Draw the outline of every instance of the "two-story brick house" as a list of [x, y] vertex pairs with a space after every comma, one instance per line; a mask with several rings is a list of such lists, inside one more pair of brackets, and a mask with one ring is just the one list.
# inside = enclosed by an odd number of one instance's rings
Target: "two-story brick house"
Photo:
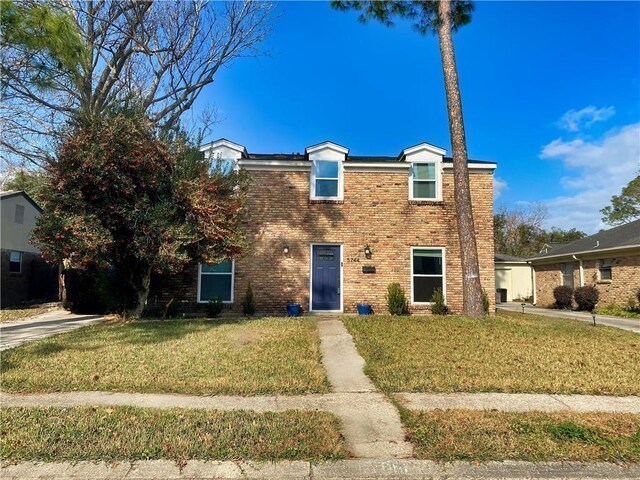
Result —
[[[462, 288], [460, 255], [454, 202], [452, 160], [446, 157], [443, 149], [424, 143], [405, 149], [396, 157], [368, 156], [350, 156], [347, 148], [329, 141], [308, 147], [303, 154], [253, 154], [241, 145], [222, 139], [201, 147], [207, 157], [219, 161], [230, 161], [247, 171], [250, 179], [245, 225], [250, 247], [242, 256], [219, 265], [192, 265], [181, 274], [154, 280], [148, 302], [150, 306], [165, 305], [172, 297], [181, 310], [193, 310], [219, 295], [232, 311], [241, 312], [242, 301], [250, 281], [259, 312], [283, 313], [288, 302], [300, 303], [307, 311], [355, 311], [357, 302], [371, 303], [376, 312], [385, 313], [387, 285], [397, 281], [406, 291], [411, 311], [428, 311], [433, 290], [443, 288], [449, 308], [455, 313], [462, 310]], [[496, 163], [469, 161], [470, 178], [482, 284], [493, 305], [494, 277], [493, 216], [493, 175]]]

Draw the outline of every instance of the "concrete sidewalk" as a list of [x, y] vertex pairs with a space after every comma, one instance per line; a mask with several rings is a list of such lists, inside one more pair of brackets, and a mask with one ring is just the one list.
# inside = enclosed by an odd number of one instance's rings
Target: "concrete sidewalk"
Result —
[[[541, 308], [530, 304], [526, 304], [525, 309], [525, 313], [539, 315], [556, 318], [564, 318], [586, 322], [593, 324], [593, 319], [590, 313], [566, 310]], [[640, 333], [640, 319], [634, 319], [596, 314], [596, 325], [613, 327]], [[520, 303], [510, 302], [502, 303], [496, 305], [497, 310], [504, 310], [509, 311], [522, 312], [522, 307]]]
[[[53, 406], [62, 407], [85, 406], [133, 406], [147, 408], [171, 408], [233, 410], [249, 410], [259, 412], [282, 412], [288, 410], [319, 410], [341, 415], [344, 410], [350, 410], [365, 422], [368, 405], [386, 404], [388, 400], [381, 392], [347, 392], [290, 396], [196, 396], [176, 394], [154, 394], [93, 391], [95, 392], [68, 392], [33, 394], [14, 394], [0, 391], [0, 404], [4, 407], [38, 407]], [[549, 412], [561, 411], [594, 412], [640, 413], [640, 396], [617, 397], [613, 396], [537, 394], [480, 393], [429, 394], [425, 393], [394, 393], [394, 397], [403, 407], [412, 410], [455, 409], [491, 410], [510, 412], [542, 411]], [[388, 428], [388, 421], [377, 419], [384, 428]]]
[[497, 480], [517, 479], [576, 480], [599, 480], [604, 479], [627, 480], [640, 478], [640, 464], [622, 465], [603, 463], [549, 462], [536, 463], [511, 461], [478, 463], [464, 462], [440, 463], [429, 461], [396, 459], [392, 460], [346, 460], [333, 462], [313, 463], [302, 461], [258, 462], [203, 461], [193, 460], [188, 462], [181, 468], [171, 460], [152, 460], [132, 462], [64, 462], [48, 463], [24, 462], [3, 467], [0, 471], [2, 479], [21, 479], [98, 480], [148, 480], [152, 479], [187, 480], [213, 479], [236, 480], [270, 479], [287, 480], [337, 480], [352, 479], [415, 480], [419, 479], [448, 480], [458, 479]]
[[32, 341], [37, 340], [61, 333], [64, 333], [85, 326], [103, 322], [106, 317], [99, 315], [86, 315], [74, 314], [65, 310], [57, 309], [42, 314], [31, 319], [4, 323], [0, 324], [0, 350], [4, 350], [10, 348]]

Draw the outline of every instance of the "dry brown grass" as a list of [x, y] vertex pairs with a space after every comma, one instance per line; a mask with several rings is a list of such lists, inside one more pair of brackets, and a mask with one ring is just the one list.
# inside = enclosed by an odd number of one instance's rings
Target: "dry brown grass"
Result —
[[217, 394], [236, 394], [240, 395], [321, 393], [328, 391], [328, 381], [322, 365], [316, 323], [308, 318], [264, 318], [248, 320], [144, 322], [96, 325], [28, 344], [3, 352], [1, 388], [12, 392], [40, 392], [86, 390], [181, 393], [210, 395]]
[[224, 412], [209, 410], [193, 410], [175, 409], [167, 410], [127, 407], [19, 408], [2, 408], [0, 415], [3, 430], [0, 436], [0, 455], [4, 461], [31, 461], [172, 459], [180, 462], [193, 459], [228, 460], [310, 460], [339, 459], [345, 456], [344, 442], [338, 430], [338, 422], [332, 415], [322, 412], [289, 411], [278, 413], [258, 413], [238, 411]]
[[426, 412], [406, 411], [402, 412], [409, 440], [414, 443], [414, 454], [417, 458], [442, 461], [463, 460], [499, 461], [506, 460], [541, 461], [579, 461], [640, 462], [640, 415], [604, 413], [510, 413], [490, 411], [455, 410], [435, 410]]
[[48, 303], [46, 304], [39, 304], [26, 307], [11, 307], [0, 310], [0, 323], [4, 323], [25, 320], [58, 308], [58, 304], [54, 303]]
[[385, 316], [363, 317], [345, 317], [345, 322], [367, 364], [365, 371], [382, 390], [396, 392], [406, 391], [423, 392], [508, 392], [640, 395], [640, 335], [631, 332], [607, 327], [593, 327], [582, 322], [516, 313], [504, 312], [498, 316], [475, 320], [456, 316], [434, 317], [395, 317]]

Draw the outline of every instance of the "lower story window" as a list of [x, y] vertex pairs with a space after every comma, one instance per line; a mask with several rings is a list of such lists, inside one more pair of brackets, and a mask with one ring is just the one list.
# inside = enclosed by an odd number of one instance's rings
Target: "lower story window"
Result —
[[9, 272], [12, 273], [21, 273], [22, 256], [22, 252], [18, 251], [10, 251]]
[[198, 291], [198, 303], [206, 303], [218, 296], [224, 303], [233, 303], [233, 297], [234, 269], [235, 264], [233, 260], [227, 260], [217, 264], [199, 264]]
[[411, 252], [412, 254], [412, 303], [429, 303], [436, 289], [441, 288], [444, 294], [444, 249], [440, 248], [428, 248], [414, 247]]
[[599, 263], [599, 279], [602, 280], [612, 280], [612, 265], [611, 260], [600, 260]]

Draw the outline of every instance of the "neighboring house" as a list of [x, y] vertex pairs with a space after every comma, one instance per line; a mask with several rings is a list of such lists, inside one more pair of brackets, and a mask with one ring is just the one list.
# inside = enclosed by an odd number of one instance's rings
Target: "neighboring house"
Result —
[[531, 266], [524, 258], [512, 256], [504, 254], [495, 254], [495, 276], [496, 302], [507, 302], [523, 300], [531, 298], [533, 293], [533, 272]]
[[547, 252], [539, 254], [529, 259], [535, 271], [535, 301], [538, 305], [545, 306], [554, 304], [553, 289], [564, 284], [573, 288], [586, 285], [595, 285], [599, 292], [599, 305], [615, 304], [624, 306], [640, 287], [640, 219], [633, 222], [592, 235], [565, 245], [555, 247]]
[[[405, 149], [396, 157], [350, 156], [347, 148], [329, 141], [308, 147], [303, 154], [252, 154], [241, 145], [222, 139], [201, 147], [208, 158], [232, 162], [247, 171], [250, 179], [245, 227], [250, 247], [241, 257], [216, 265], [193, 265], [179, 275], [154, 277], [148, 302], [150, 308], [160, 308], [171, 301], [182, 310], [193, 310], [207, 303], [212, 296], [220, 296], [233, 312], [240, 312], [247, 287], [251, 283], [259, 312], [284, 312], [286, 303], [295, 302], [310, 311], [354, 312], [358, 302], [372, 303], [375, 312], [385, 312], [387, 286], [396, 281], [405, 289], [411, 311], [429, 311], [432, 294], [436, 288], [442, 288], [449, 308], [458, 314], [462, 308], [462, 277], [455, 211], [452, 162], [443, 149], [424, 143]], [[469, 161], [470, 177], [482, 286], [490, 293], [494, 287], [493, 214], [493, 175], [496, 163]]]
[[39, 250], [29, 243], [29, 238], [32, 230], [35, 226], [37, 217], [41, 214], [42, 210], [32, 198], [23, 191], [6, 191], [0, 193], [0, 212], [1, 222], [0, 226], [1, 286], [0, 304], [5, 307], [36, 298], [44, 298], [57, 294], [57, 281], [51, 267], [46, 265], [40, 258]]

